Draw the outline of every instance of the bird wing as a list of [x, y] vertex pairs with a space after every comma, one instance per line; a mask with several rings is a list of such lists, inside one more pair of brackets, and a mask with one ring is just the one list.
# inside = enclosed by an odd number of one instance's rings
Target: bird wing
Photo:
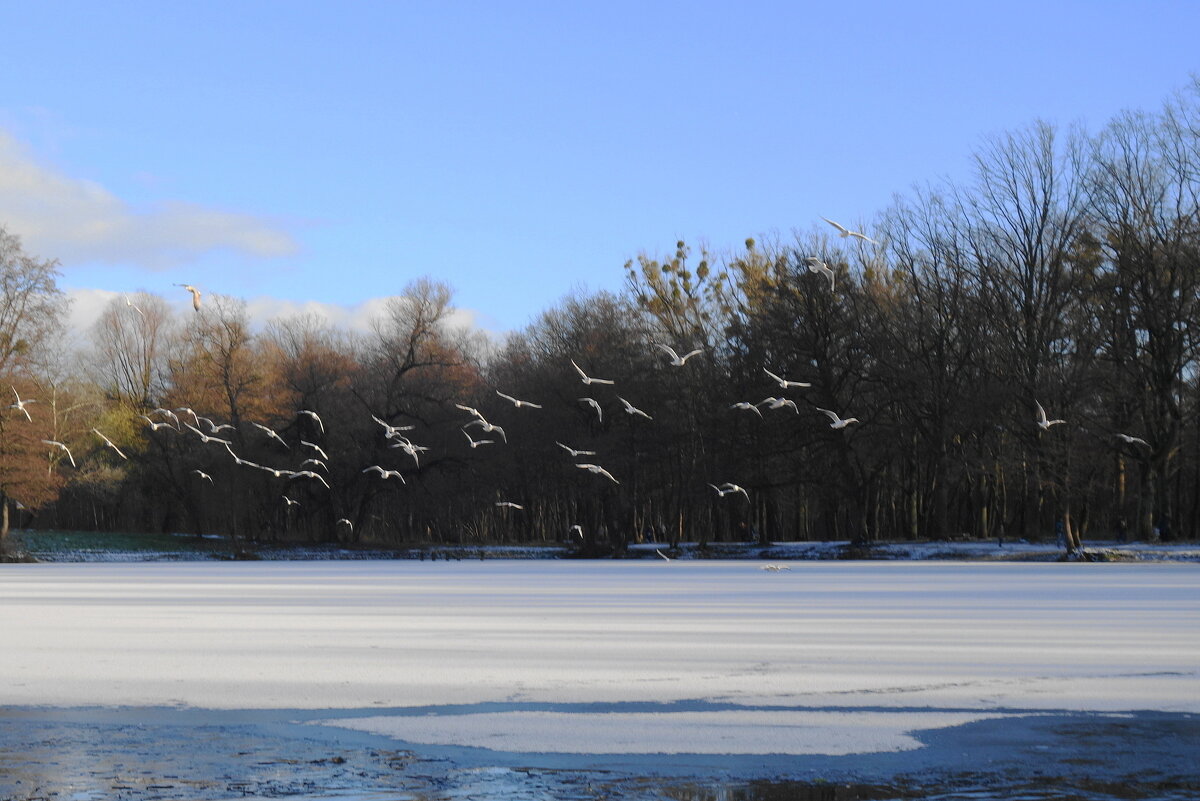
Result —
[[834, 227], [840, 232], [842, 236], [847, 236], [850, 232], [845, 227], [838, 223], [827, 218], [821, 218]]
[[1037, 409], [1037, 414], [1039, 422], [1045, 423], [1047, 420], [1047, 415], [1044, 409], [1040, 403], [1035, 400], [1035, 404]]
[[816, 406], [816, 410], [823, 413], [829, 417], [833, 422], [840, 422], [841, 418], [833, 411], [817, 407]]
[[663, 350], [670, 355], [672, 359], [677, 361], [681, 359], [675, 350], [665, 344], [655, 343], [657, 347]]
[[572, 358], [571, 363], [574, 368], [585, 381], [589, 378], [585, 372], [576, 364]]

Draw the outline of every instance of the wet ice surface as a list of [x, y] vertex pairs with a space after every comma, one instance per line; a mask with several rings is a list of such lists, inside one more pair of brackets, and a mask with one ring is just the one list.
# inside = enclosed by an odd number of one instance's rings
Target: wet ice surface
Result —
[[1080, 798], [1183, 798], [1199, 796], [1200, 568], [1186, 564], [808, 563], [772, 574], [751, 563], [658, 563], [467, 563], [12, 565], [0, 572], [0, 799], [214, 799], [258, 797], [383, 799], [556, 798], [710, 799], [973, 797]]
[[[261, 798], [445, 801], [473, 798], [527, 800], [624, 798], [633, 801], [832, 801], [911, 798], [1138, 799], [1195, 799], [1200, 791], [1200, 717], [1189, 715], [1155, 714], [1107, 716], [1060, 714], [987, 721], [921, 735], [925, 750], [906, 754], [823, 757], [767, 756], [752, 760], [734, 756], [517, 754], [476, 749], [411, 747], [383, 738], [313, 724], [312, 710], [226, 711], [172, 709], [82, 709], [10, 708], [0, 714], [0, 799], [142, 800]], [[330, 714], [369, 714], [378, 710], [332, 710], [315, 719], [318, 724]]]

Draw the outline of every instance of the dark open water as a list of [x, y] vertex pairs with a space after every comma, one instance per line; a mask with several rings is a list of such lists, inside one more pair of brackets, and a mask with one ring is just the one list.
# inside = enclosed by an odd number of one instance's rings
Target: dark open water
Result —
[[[995, 722], [972, 724], [961, 732], [941, 730], [930, 741], [930, 751], [953, 753], [943, 764], [913, 752], [892, 755], [830, 758], [770, 757], [759, 759], [708, 757], [603, 757], [502, 754], [469, 749], [413, 747], [371, 735], [295, 722], [315, 717], [313, 712], [211, 712], [200, 710], [58, 709], [0, 708], [0, 799], [7, 801], [152, 801], [209, 801], [246, 798], [337, 799], [344, 801], [449, 801], [458, 799], [688, 801], [883, 801], [887, 799], [1005, 799], [1099, 801], [1118, 799], [1200, 800], [1200, 716], [1159, 714], [1124, 718], [1040, 718], [1018, 733], [1009, 755], [995, 749], [998, 737], [1014, 737], [1009, 731], [988, 730]], [[1031, 736], [1041, 744], [1027, 749]]]

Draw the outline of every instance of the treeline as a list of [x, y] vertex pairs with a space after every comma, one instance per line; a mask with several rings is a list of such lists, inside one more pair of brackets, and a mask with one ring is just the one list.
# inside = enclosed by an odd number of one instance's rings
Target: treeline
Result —
[[[452, 292], [437, 280], [419, 280], [393, 299], [367, 336], [338, 331], [312, 316], [277, 320], [255, 334], [241, 300], [215, 294], [180, 319], [161, 296], [140, 293], [113, 300], [92, 332], [93, 347], [78, 364], [54, 356], [62, 303], [54, 265], [25, 255], [14, 236], [0, 235], [4, 305], [0, 312], [0, 370], [25, 404], [0, 414], [0, 476], [5, 530], [12, 515], [19, 525], [219, 533], [237, 541], [456, 542], [571, 541], [598, 553], [641, 539], [664, 541], [1053, 537], [1059, 524], [1069, 545], [1081, 537], [1196, 538], [1200, 517], [1197, 338], [1200, 327], [1200, 88], [1153, 113], [1125, 113], [1092, 136], [1039, 124], [994, 139], [976, 154], [970, 181], [918, 189], [880, 213], [862, 237], [843, 237], [823, 220], [788, 241], [749, 241], [735, 254], [697, 252], [682, 242], [665, 260], [643, 255], [627, 264], [626, 291], [570, 297], [500, 344], [449, 326]], [[700, 353], [675, 366], [667, 350]]]

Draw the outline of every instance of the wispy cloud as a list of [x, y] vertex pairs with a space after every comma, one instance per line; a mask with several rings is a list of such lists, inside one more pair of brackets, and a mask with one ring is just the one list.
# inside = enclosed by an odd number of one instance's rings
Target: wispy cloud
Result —
[[297, 242], [287, 231], [265, 219], [179, 201], [164, 201], [148, 209], [136, 208], [97, 183], [69, 176], [37, 161], [27, 148], [5, 131], [0, 131], [0, 224], [21, 237], [27, 251], [48, 258], [58, 258], [67, 268], [75, 263], [96, 262], [133, 265], [158, 270], [181, 264], [214, 250], [230, 250], [268, 259], [298, 252]]

